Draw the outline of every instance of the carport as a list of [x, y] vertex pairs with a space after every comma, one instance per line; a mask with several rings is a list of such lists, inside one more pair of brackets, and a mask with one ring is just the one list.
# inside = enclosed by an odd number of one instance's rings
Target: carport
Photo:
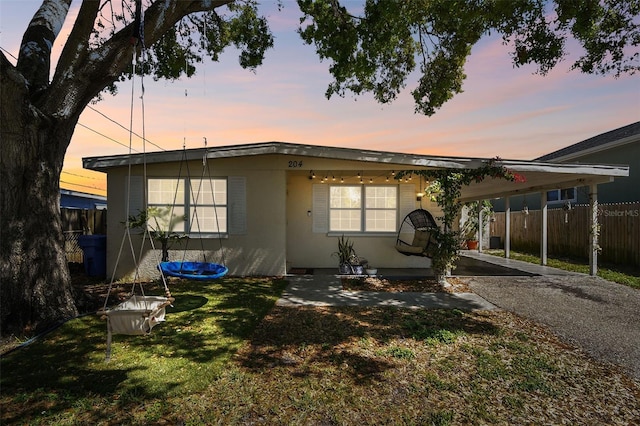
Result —
[[[629, 170], [628, 166], [612, 165], [564, 164], [519, 161], [513, 160], [501, 160], [502, 165], [515, 172], [521, 174], [526, 178], [526, 182], [512, 182], [495, 179], [487, 179], [479, 183], [474, 183], [462, 189], [461, 201], [466, 202], [487, 200], [499, 198], [505, 198], [505, 236], [504, 246], [506, 259], [510, 257], [510, 210], [509, 197], [516, 195], [539, 194], [542, 217], [540, 253], [541, 262], [542, 266], [547, 266], [547, 237], [548, 233], [547, 210], [547, 191], [557, 189], [585, 186], [589, 188], [590, 222], [589, 255], [590, 275], [597, 275], [598, 235], [599, 231], [598, 218], [598, 185], [611, 182], [616, 178], [629, 176]], [[482, 230], [483, 217], [480, 211], [479, 221]], [[482, 250], [481, 238], [478, 251]]]

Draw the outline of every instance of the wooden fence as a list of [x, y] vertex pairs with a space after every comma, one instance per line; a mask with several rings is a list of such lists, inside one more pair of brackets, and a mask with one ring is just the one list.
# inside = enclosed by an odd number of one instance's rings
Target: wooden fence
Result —
[[61, 213], [62, 225], [65, 238], [65, 251], [68, 262], [75, 262], [79, 263], [83, 262], [83, 252], [78, 243], [78, 237], [81, 235], [94, 234], [92, 235], [102, 234], [106, 234], [107, 210], [68, 209], [62, 208]]
[[[602, 250], [598, 256], [601, 261], [624, 265], [640, 266], [640, 203], [602, 204], [598, 206], [598, 221], [600, 225], [599, 244]], [[586, 205], [577, 205], [566, 211], [561, 208], [548, 210], [548, 251], [549, 255], [566, 256], [588, 259], [589, 253], [590, 223], [590, 207]], [[511, 249], [534, 252], [539, 251], [541, 230], [541, 210], [535, 210], [526, 214], [521, 211], [511, 211]], [[490, 232], [492, 236], [499, 236], [503, 246], [505, 239], [505, 212], [494, 213], [495, 220], [490, 223]]]

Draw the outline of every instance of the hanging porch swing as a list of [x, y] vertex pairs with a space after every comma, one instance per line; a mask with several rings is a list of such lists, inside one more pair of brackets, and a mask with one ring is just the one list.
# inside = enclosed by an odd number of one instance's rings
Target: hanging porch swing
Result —
[[434, 251], [437, 247], [437, 243], [434, 236], [434, 231], [438, 226], [431, 213], [424, 209], [420, 208], [413, 211], [406, 215], [400, 226], [398, 233], [395, 247], [398, 252], [407, 256], [421, 256], [429, 258], [433, 257]]

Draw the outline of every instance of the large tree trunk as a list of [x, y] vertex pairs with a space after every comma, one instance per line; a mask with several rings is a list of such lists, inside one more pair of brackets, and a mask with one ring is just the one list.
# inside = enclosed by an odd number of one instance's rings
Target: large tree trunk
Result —
[[21, 83], [19, 74], [5, 73], [7, 64], [3, 62], [2, 81], [0, 79], [2, 132], [0, 167], [0, 325], [3, 334], [12, 333], [20, 334], [45, 328], [54, 322], [78, 315], [72, 296], [70, 280], [65, 254], [59, 207], [59, 180], [64, 154], [72, 133], [69, 124], [44, 116], [30, 103], [28, 87]]
[[[0, 332], [20, 334], [45, 328], [52, 323], [77, 315], [65, 255], [59, 208], [59, 180], [65, 154], [80, 114], [89, 102], [106, 87], [116, 81], [131, 64], [134, 49], [141, 49], [141, 44], [135, 42], [140, 33], [134, 31], [138, 23], [130, 23], [97, 45], [90, 43], [101, 1], [85, 1], [81, 3], [73, 28], [58, 59], [54, 76], [49, 79], [51, 49], [61, 29], [72, 0], [43, 0], [23, 36], [19, 57], [14, 67], [0, 51], [0, 192]], [[214, 9], [230, 1], [174, 1], [154, 2], [147, 9], [143, 23], [145, 40], [150, 46], [189, 13]]]

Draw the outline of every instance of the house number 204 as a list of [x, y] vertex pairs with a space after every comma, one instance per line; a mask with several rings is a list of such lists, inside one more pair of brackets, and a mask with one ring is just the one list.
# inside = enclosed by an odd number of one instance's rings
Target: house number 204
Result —
[[288, 163], [288, 167], [291, 168], [300, 168], [303, 166], [303, 162], [301, 159], [300, 161], [294, 160], [290, 160]]

